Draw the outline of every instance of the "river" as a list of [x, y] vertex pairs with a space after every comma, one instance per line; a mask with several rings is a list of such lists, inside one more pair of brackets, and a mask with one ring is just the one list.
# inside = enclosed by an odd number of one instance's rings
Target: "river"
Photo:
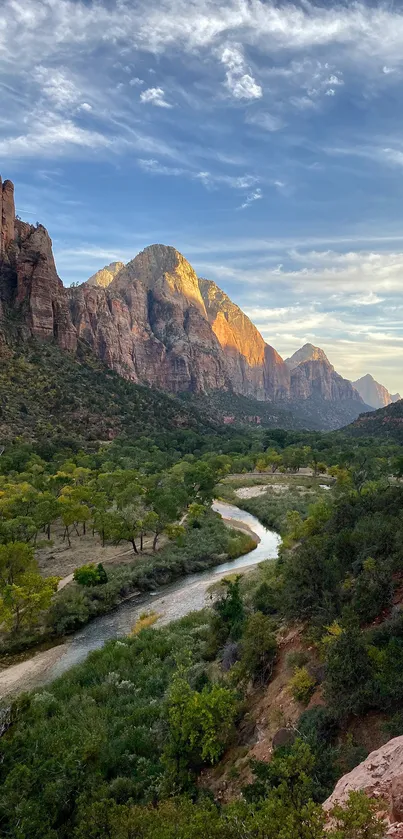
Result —
[[226, 562], [200, 573], [189, 575], [167, 586], [161, 588], [154, 594], [145, 594], [127, 601], [109, 614], [97, 618], [73, 635], [71, 639], [63, 644], [35, 655], [30, 659], [11, 666], [0, 672], [0, 698], [46, 684], [59, 676], [72, 666], [84, 660], [90, 651], [101, 648], [108, 640], [129, 634], [141, 613], [152, 609], [159, 617], [156, 625], [163, 625], [180, 618], [192, 611], [202, 609], [208, 602], [208, 588], [222, 576], [237, 569], [246, 569], [266, 559], [273, 559], [277, 557], [280, 538], [275, 532], [267, 529], [252, 515], [231, 504], [215, 501], [212, 506], [228, 523], [244, 525], [258, 537], [259, 541], [255, 549], [233, 561]]

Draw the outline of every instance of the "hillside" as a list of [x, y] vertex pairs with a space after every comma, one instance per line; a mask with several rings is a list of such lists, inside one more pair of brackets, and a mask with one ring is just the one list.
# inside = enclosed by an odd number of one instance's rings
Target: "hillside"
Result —
[[31, 339], [17, 348], [10, 346], [2, 348], [0, 372], [0, 444], [21, 435], [27, 439], [74, 437], [78, 440], [109, 440], [122, 433], [132, 436], [187, 428], [197, 430], [208, 428], [208, 420], [201, 418], [194, 409], [165, 394], [133, 383], [122, 378], [96, 360], [84, 345], [79, 343], [77, 358], [65, 353], [56, 346]]
[[398, 401], [401, 398], [399, 394], [392, 395], [385, 387], [374, 379], [369, 373], [352, 383], [365, 403], [376, 409], [387, 406], [391, 403]]
[[375, 411], [362, 414], [352, 423], [345, 428], [343, 432], [354, 437], [370, 437], [370, 436], [386, 438], [395, 441], [399, 443], [403, 443], [403, 399]]

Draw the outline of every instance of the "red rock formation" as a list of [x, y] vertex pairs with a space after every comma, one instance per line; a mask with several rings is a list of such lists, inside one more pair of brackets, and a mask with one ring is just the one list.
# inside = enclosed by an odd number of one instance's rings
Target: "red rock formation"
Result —
[[362, 403], [362, 399], [349, 380], [342, 378], [334, 369], [323, 350], [311, 344], [306, 344], [301, 348], [290, 358], [285, 361], [290, 371], [291, 379], [291, 394], [293, 399], [304, 400], [314, 397], [328, 401], [346, 401]]
[[269, 399], [288, 399], [290, 395], [290, 374], [283, 360], [273, 348], [266, 343], [257, 329], [239, 307], [231, 301], [228, 297], [214, 282], [200, 278], [199, 285], [206, 308], [208, 319], [225, 355], [232, 386], [236, 392], [262, 400]]
[[62, 349], [75, 351], [77, 344], [76, 330], [72, 323], [69, 309], [68, 300], [63, 284], [57, 274], [52, 251], [52, 243], [45, 228], [40, 225], [35, 227], [15, 219], [14, 196], [14, 187], [10, 181], [5, 181], [0, 192], [1, 196], [0, 265], [0, 319], [4, 315], [5, 307], [13, 308], [20, 316], [20, 326], [22, 338], [27, 333], [42, 339], [55, 339]]
[[175, 392], [229, 388], [228, 374], [219, 344], [208, 322], [196, 275], [187, 261], [173, 248], [155, 244], [147, 248], [119, 272], [106, 289], [85, 284], [69, 291], [71, 313], [78, 335], [86, 340], [107, 364], [133, 380]]
[[[339, 780], [333, 792], [324, 805], [324, 809], [328, 812], [337, 804], [346, 802], [350, 791], [362, 790], [372, 797], [385, 801], [388, 825], [386, 836], [400, 839], [403, 835], [403, 735], [393, 739], [383, 746], [370, 754], [364, 761]], [[380, 802], [380, 810], [384, 812], [384, 805]]]
[[76, 331], [72, 323], [66, 293], [62, 282], [57, 274], [53, 256], [51, 239], [43, 226], [34, 227], [17, 221], [16, 224], [18, 249], [16, 258], [17, 286], [16, 304], [24, 308], [26, 312], [26, 322], [33, 335], [43, 340], [55, 339], [62, 349], [74, 351], [77, 345]]
[[14, 193], [14, 186], [9, 179], [3, 182], [0, 176], [0, 260], [4, 259], [8, 256], [10, 247], [14, 241], [14, 228], [15, 216]]

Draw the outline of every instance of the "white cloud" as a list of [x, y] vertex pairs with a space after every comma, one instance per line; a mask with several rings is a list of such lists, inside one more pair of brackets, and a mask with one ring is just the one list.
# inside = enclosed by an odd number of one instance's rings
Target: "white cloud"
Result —
[[106, 137], [98, 132], [85, 130], [78, 126], [71, 120], [58, 118], [51, 114], [38, 114], [32, 123], [27, 133], [12, 137], [0, 139], [0, 156], [11, 159], [40, 157], [48, 155], [57, 156], [65, 152], [67, 148], [79, 148], [86, 150], [104, 149], [113, 145], [113, 140]]
[[34, 72], [34, 79], [40, 85], [42, 93], [50, 100], [57, 109], [63, 110], [68, 109], [77, 104], [82, 95], [81, 92], [73, 80], [69, 77], [64, 69], [54, 69], [43, 66], [38, 66]]
[[176, 167], [169, 167], [164, 165], [160, 163], [154, 159], [138, 159], [138, 163], [143, 170], [152, 174], [155, 174], [171, 176], [179, 176], [189, 174], [185, 169]]
[[233, 96], [237, 99], [257, 99], [262, 97], [263, 93], [262, 87], [257, 83], [249, 71], [240, 45], [232, 45], [224, 48], [221, 54], [221, 61], [227, 68], [225, 85]]
[[79, 106], [79, 110], [87, 112], [91, 112], [92, 111], [92, 107], [89, 103], [85, 102]]
[[335, 90], [333, 88], [329, 88], [326, 92], [325, 95], [330, 96], [335, 96]]
[[132, 77], [134, 78], [130, 79], [129, 84], [131, 86], [141, 86], [144, 84], [144, 80], [140, 78], [136, 77]]
[[245, 121], [248, 124], [256, 126], [268, 132], [275, 132], [280, 130], [285, 127], [285, 123], [283, 119], [268, 112], [263, 111], [259, 112], [247, 114]]
[[159, 87], [154, 88], [150, 88], [144, 91], [140, 95], [140, 99], [142, 103], [148, 103], [158, 107], [167, 108], [172, 108], [172, 105], [166, 101], [164, 97], [165, 95], [164, 90]]
[[238, 176], [233, 176], [217, 173], [212, 173], [208, 171], [202, 171], [195, 173], [194, 177], [199, 180], [208, 188], [212, 188], [218, 184], [222, 184], [234, 189], [241, 190], [250, 189], [255, 183], [256, 185], [258, 179], [254, 176], [250, 175]]
[[326, 78], [325, 84], [328, 84], [334, 87], [335, 86], [340, 86], [344, 85], [344, 81], [338, 76], [334, 74], [331, 74], [327, 80]]
[[258, 188], [256, 190], [251, 193], [247, 195], [245, 202], [241, 205], [240, 209], [244, 209], [249, 207], [251, 204], [257, 200], [262, 199], [263, 195], [261, 190], [262, 189]]

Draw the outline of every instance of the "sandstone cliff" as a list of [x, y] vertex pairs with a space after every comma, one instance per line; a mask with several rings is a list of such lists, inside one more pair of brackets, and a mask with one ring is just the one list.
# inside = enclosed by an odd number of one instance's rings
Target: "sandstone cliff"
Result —
[[323, 350], [308, 343], [301, 348], [286, 361], [291, 377], [291, 390], [292, 398], [302, 400], [313, 397], [322, 399], [327, 401], [357, 403], [357, 411], [361, 403], [361, 410], [365, 409], [360, 395], [350, 382], [339, 375], [334, 369]]
[[147, 248], [118, 272], [107, 289], [85, 284], [69, 291], [71, 314], [79, 337], [84, 338], [102, 359], [116, 371], [134, 380], [174, 392], [225, 389], [231, 386], [221, 348], [208, 321], [196, 275], [187, 261], [174, 248], [155, 244]]
[[51, 339], [56, 341], [62, 349], [75, 351], [77, 343], [76, 332], [71, 320], [66, 292], [62, 282], [57, 274], [53, 256], [51, 239], [43, 225], [33, 226], [15, 219], [14, 196], [14, 188], [10, 181], [5, 181], [2, 186], [0, 181], [0, 316], [5, 322], [6, 314], [12, 310], [20, 319], [21, 338], [30, 334], [44, 340]]
[[293, 369], [302, 363], [309, 361], [317, 361], [329, 365], [331, 365], [325, 353], [321, 348], [317, 347], [310, 343], [307, 343], [293, 354], [293, 355], [285, 360], [286, 365], [291, 369]]
[[365, 403], [376, 409], [386, 406], [397, 401], [401, 398], [399, 394], [392, 395], [384, 386], [379, 383], [369, 374], [367, 374], [351, 384], [353, 385], [359, 393]]
[[290, 399], [290, 375], [285, 363], [275, 349], [266, 343], [257, 329], [242, 311], [214, 282], [200, 278], [199, 286], [206, 308], [208, 319], [225, 356], [231, 382], [235, 392], [262, 400]]
[[99, 286], [103, 288], [108, 287], [116, 275], [121, 269], [125, 267], [123, 262], [113, 262], [99, 270], [86, 281], [90, 285]]
[[380, 811], [384, 812], [386, 807], [386, 820], [385, 835], [399, 839], [403, 839], [403, 737], [401, 736], [393, 739], [380, 748], [373, 752], [360, 764], [339, 780], [333, 792], [324, 805], [325, 810], [329, 811], [338, 803], [345, 804], [350, 791], [363, 790], [370, 796], [380, 799]]

